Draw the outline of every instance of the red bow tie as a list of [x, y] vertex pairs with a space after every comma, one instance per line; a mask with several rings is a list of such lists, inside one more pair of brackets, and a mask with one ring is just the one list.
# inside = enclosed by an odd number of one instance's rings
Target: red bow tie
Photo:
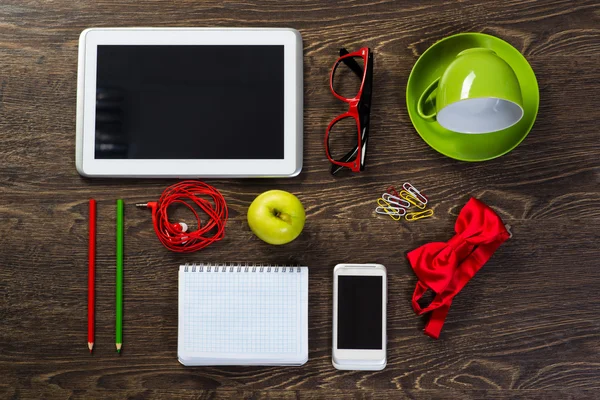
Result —
[[[511, 236], [498, 215], [489, 207], [475, 198], [471, 198], [460, 212], [455, 225], [456, 235], [446, 243], [435, 242], [424, 245], [408, 253], [407, 257], [413, 269], [419, 280], [413, 293], [412, 304], [414, 311], [419, 315], [432, 311], [431, 317], [425, 328], [425, 334], [437, 339], [439, 336], [453, 299], [475, 274], [488, 260], [500, 245]], [[432, 302], [424, 309], [417, 303], [429, 288], [436, 294]]]

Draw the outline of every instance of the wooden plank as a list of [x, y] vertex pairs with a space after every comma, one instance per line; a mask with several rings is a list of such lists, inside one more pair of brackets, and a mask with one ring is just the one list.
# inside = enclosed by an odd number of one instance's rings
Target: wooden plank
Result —
[[[595, 295], [600, 282], [598, 241], [600, 234], [600, 139], [596, 95], [600, 90], [600, 4], [595, 0], [416, 2], [380, 0], [360, 1], [265, 1], [95, 2], [4, 0], [0, 6], [0, 379], [1, 398], [293, 398], [297, 399], [336, 398], [526, 398], [539, 399], [594, 398], [600, 386], [600, 301]], [[303, 32], [305, 60], [305, 169], [297, 179], [210, 180], [225, 195], [231, 211], [225, 239], [195, 255], [174, 255], [161, 247], [152, 230], [150, 212], [133, 208], [134, 203], [157, 199], [169, 180], [90, 180], [79, 177], [74, 169], [74, 145], [77, 45], [80, 31], [89, 26], [291, 26]], [[430, 150], [412, 128], [405, 108], [405, 82], [419, 55], [440, 38], [467, 30], [489, 33], [509, 41], [529, 59], [539, 81], [541, 101], [537, 123], [528, 138], [510, 154], [486, 163], [460, 163]], [[256, 368], [246, 367], [184, 368], [176, 362], [177, 267], [179, 263], [235, 260], [310, 265], [310, 361], [301, 368]], [[435, 341], [423, 335], [424, 318], [414, 316], [409, 303], [415, 279], [404, 253], [427, 242], [450, 239], [458, 211], [472, 194], [494, 207], [515, 233], [455, 300], [440, 340]], [[390, 287], [388, 368], [379, 372], [341, 372], [331, 367], [332, 268], [337, 262], [380, 262], [388, 267]], [[328, 91], [328, 72], [341, 45], [352, 48], [368, 45], [375, 51], [374, 101], [367, 172], [332, 178], [322, 145], [324, 127], [345, 108]], [[245, 222], [247, 207], [256, 195], [274, 187], [296, 193], [306, 207], [308, 219], [304, 233], [290, 245], [272, 247], [253, 237]], [[408, 225], [372, 215], [376, 197], [389, 185], [409, 181], [428, 193], [436, 217]], [[114, 199], [126, 199], [125, 345], [121, 358], [114, 351]], [[98, 199], [97, 338], [93, 357], [86, 351], [87, 198]]]
[[[596, 314], [600, 301], [594, 297], [582, 302], [579, 294], [594, 291], [600, 281], [595, 259], [600, 230], [598, 221], [566, 236], [555, 230], [553, 221], [518, 221], [514, 235], [455, 300], [441, 339], [437, 342], [420, 333], [424, 319], [414, 316], [408, 302], [415, 280], [403, 254], [421, 243], [449, 238], [450, 221], [415, 224], [413, 232], [398, 232], [391, 228], [395, 222], [376, 220], [349, 224], [354, 230], [350, 235], [345, 222], [315, 220], [297, 242], [274, 249], [257, 241], [242, 222], [234, 222], [229, 229], [238, 232], [194, 258], [167, 253], [145, 228], [127, 224], [126, 246], [124, 355], [120, 357], [113, 350], [114, 288], [114, 259], [110, 224], [100, 224], [97, 271], [97, 333], [95, 353], [92, 358], [84, 351], [86, 322], [85, 289], [85, 225], [74, 226], [70, 236], [40, 237], [38, 241], [15, 244], [10, 254], [4, 254], [1, 282], [27, 282], [27, 284], [5, 286], [4, 323], [12, 329], [4, 331], [0, 362], [9, 372], [9, 378], [25, 388], [38, 381], [80, 390], [96, 382], [96, 389], [118, 389], [123, 387], [164, 388], [160, 382], [183, 379], [196, 387], [208, 379], [220, 388], [273, 389], [347, 388], [362, 389], [394, 388], [435, 389], [439, 384], [458, 390], [466, 386], [474, 389], [595, 388], [597, 383], [583, 379], [597, 374], [598, 334], [600, 328]], [[226, 260], [230, 257], [241, 260], [257, 259], [277, 263], [288, 262], [310, 265], [310, 361], [302, 368], [253, 368], [249, 367], [185, 368], [176, 362], [177, 330], [177, 266], [180, 262]], [[382, 372], [342, 372], [334, 370], [330, 363], [332, 266], [349, 258], [354, 262], [380, 262], [388, 267], [390, 283], [388, 367]], [[81, 243], [65, 252], [68, 243]], [[22, 254], [30, 255], [25, 263]], [[572, 264], [574, 256], [581, 262]]]

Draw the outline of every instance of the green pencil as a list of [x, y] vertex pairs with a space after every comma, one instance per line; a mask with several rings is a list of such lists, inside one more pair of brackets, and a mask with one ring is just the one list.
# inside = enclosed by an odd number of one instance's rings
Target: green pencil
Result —
[[122, 199], [118, 199], [117, 202], [116, 229], [116, 326], [116, 350], [120, 353], [122, 345], [122, 334], [123, 312], [123, 244], [124, 222], [123, 224], [124, 214], [123, 208], [124, 204]]

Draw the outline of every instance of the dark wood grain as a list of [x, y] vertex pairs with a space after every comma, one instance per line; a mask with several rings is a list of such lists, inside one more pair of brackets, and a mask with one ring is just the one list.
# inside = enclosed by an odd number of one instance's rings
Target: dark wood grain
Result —
[[[598, 98], [600, 91], [600, 4], [596, 1], [389, 1], [169, 1], [119, 2], [2, 0], [0, 14], [0, 398], [290, 398], [547, 399], [598, 398], [600, 391], [600, 250], [600, 142]], [[162, 248], [154, 235], [148, 211], [135, 209], [134, 203], [157, 198], [170, 180], [90, 180], [79, 177], [74, 168], [74, 141], [77, 45], [79, 32], [89, 26], [287, 26], [299, 29], [303, 35], [305, 60], [305, 167], [299, 178], [275, 180], [211, 180], [231, 205], [226, 239], [194, 255], [174, 255]], [[534, 130], [518, 148], [497, 160], [473, 164], [454, 161], [431, 150], [413, 130], [404, 105], [406, 79], [417, 57], [438, 39], [464, 31], [487, 32], [509, 41], [527, 57], [537, 75], [542, 102]], [[237, 260], [310, 265], [309, 362], [300, 368], [236, 367], [183, 368], [177, 361], [177, 265], [182, 262], [233, 261]], [[429, 241], [448, 240], [456, 215], [469, 196], [476, 196], [494, 207], [515, 233], [455, 300], [440, 341], [422, 335], [423, 319], [414, 315], [409, 302], [415, 279], [404, 253]], [[338, 262], [382, 262], [389, 271], [388, 368], [378, 372], [336, 371], [331, 364], [332, 267]], [[358, 175], [331, 178], [322, 146], [324, 127], [344, 107], [328, 92], [328, 71], [341, 45], [351, 48], [369, 45], [376, 55], [370, 153], [367, 171]], [[306, 207], [308, 218], [304, 233], [290, 245], [273, 247], [256, 240], [245, 223], [246, 209], [256, 195], [272, 187], [295, 192]], [[374, 199], [389, 184], [410, 181], [428, 193], [436, 216], [411, 225], [373, 216]], [[126, 199], [126, 242], [124, 351], [120, 357], [114, 351], [114, 199]], [[92, 357], [86, 350], [87, 200], [91, 196], [99, 201], [96, 349]]]

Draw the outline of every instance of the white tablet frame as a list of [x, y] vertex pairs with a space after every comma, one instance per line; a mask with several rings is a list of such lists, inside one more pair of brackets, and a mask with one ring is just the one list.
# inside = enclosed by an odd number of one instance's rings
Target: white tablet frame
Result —
[[[301, 172], [303, 160], [303, 54], [301, 34], [296, 30], [287, 28], [88, 28], [81, 33], [79, 43], [76, 137], [76, 168], [81, 175], [89, 177], [149, 177], [167, 178], [232, 177], [293, 177]], [[284, 45], [284, 160], [179, 159], [95, 159], [95, 119], [97, 60], [97, 45]]]

